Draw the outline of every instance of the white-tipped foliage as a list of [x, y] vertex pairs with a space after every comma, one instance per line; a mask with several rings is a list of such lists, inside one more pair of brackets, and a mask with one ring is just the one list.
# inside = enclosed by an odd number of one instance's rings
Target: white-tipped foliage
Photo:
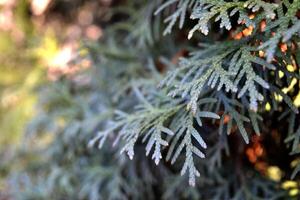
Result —
[[[195, 118], [189, 111], [182, 111], [184, 112], [179, 112], [179, 116], [178, 116], [173, 119], [178, 119], [181, 123], [174, 122], [171, 126], [175, 131], [175, 135], [172, 140], [170, 147], [167, 154], [166, 161], [170, 160], [173, 165], [184, 149], [185, 151], [185, 160], [183, 166], [181, 170], [181, 175], [182, 175], [188, 172], [189, 182], [190, 186], [195, 186], [196, 181], [196, 177], [201, 176], [195, 165], [194, 160], [194, 155], [201, 158], [205, 157], [204, 153], [200, 150], [199, 146], [204, 149], [206, 149], [207, 145], [202, 137], [198, 131], [194, 128], [194, 124], [193, 122]], [[199, 126], [202, 126], [202, 123], [200, 119], [202, 117], [206, 118], [219, 119], [219, 116], [215, 113], [203, 111], [199, 111], [197, 116], [198, 118], [197, 122]]]
[[157, 9], [156, 14], [164, 10], [173, 5], [176, 5], [176, 10], [171, 15], [166, 18], [164, 22], [168, 24], [164, 32], [164, 34], [170, 33], [176, 22], [179, 20], [179, 28], [182, 28], [186, 17], [187, 13], [191, 13], [189, 18], [193, 20], [197, 20], [197, 24], [191, 29], [188, 35], [189, 40], [193, 36], [194, 32], [198, 30], [206, 36], [209, 32], [209, 27], [211, 22], [213, 21], [217, 22], [220, 21], [220, 28], [224, 28], [231, 31], [232, 27], [230, 17], [239, 12], [239, 16], [238, 23], [245, 22], [246, 26], [255, 25], [247, 14], [248, 11], [256, 12], [263, 11], [262, 15], [268, 18], [275, 18], [275, 13], [274, 11], [277, 6], [276, 4], [272, 4], [261, 0], [249, 0], [245, 2], [234, 1], [214, 0], [203, 0], [199, 1], [195, 0], [168, 0], [162, 5]]

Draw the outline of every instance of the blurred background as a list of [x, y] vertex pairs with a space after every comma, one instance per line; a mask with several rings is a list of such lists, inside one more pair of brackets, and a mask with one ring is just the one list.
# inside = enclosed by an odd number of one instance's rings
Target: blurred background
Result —
[[66, 75], [71, 74], [89, 67], [90, 63], [86, 60], [81, 61], [80, 67], [70, 63], [78, 53], [78, 49], [84, 40], [94, 41], [98, 40], [102, 35], [102, 26], [105, 25], [105, 13], [111, 4], [111, 0], [0, 0], [0, 199], [6, 199], [8, 189], [5, 180], [10, 171], [20, 167], [18, 163], [13, 164], [12, 160], [16, 151], [22, 144], [22, 138], [27, 124], [35, 112], [34, 106], [37, 100], [37, 97], [35, 92], [42, 83], [48, 81], [54, 81], [62, 74]]

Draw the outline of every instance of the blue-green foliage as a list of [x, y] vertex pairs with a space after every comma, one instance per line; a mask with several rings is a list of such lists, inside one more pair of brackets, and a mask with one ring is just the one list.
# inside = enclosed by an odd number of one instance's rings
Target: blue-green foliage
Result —
[[[64, 188], [62, 194], [71, 194], [79, 192], [79, 199], [139, 199], [149, 194], [149, 199], [155, 199], [155, 193], [166, 199], [192, 198], [197, 199], [262, 199], [281, 198], [287, 194], [275, 183], [270, 181], [247, 167], [242, 168], [229, 155], [229, 135], [234, 131], [240, 146], [248, 144], [253, 133], [260, 135], [265, 134], [262, 128], [266, 129], [263, 116], [269, 116], [264, 107], [269, 103], [273, 104], [270, 113], [278, 112], [293, 116], [292, 124], [285, 143], [292, 146], [292, 155], [299, 155], [299, 116], [297, 108], [293, 103], [292, 96], [280, 90], [295, 77], [299, 83], [299, 71], [293, 72], [286, 70], [286, 64], [292, 62], [295, 53], [291, 50], [283, 54], [278, 47], [279, 42], [287, 42], [290, 48], [293, 43], [299, 43], [299, 21], [295, 15], [300, 8], [299, 0], [270, 3], [264, 1], [174, 0], [131, 3], [126, 9], [119, 8], [121, 13], [128, 15], [128, 19], [112, 24], [101, 44], [88, 44], [89, 57], [93, 62], [93, 67], [84, 75], [89, 81], [87, 85], [82, 85], [71, 80], [60, 81], [57, 91], [50, 91], [41, 102], [42, 107], [46, 107], [32, 124], [37, 133], [39, 129], [55, 133], [55, 139], [46, 152], [55, 168], [48, 166], [45, 187], [49, 195], [60, 188]], [[233, 40], [226, 31], [233, 30], [237, 26], [244, 28], [253, 27], [252, 34], [239, 40]], [[187, 28], [189, 33], [184, 34], [186, 41], [179, 45], [174, 26], [178, 20], [179, 28], [186, 30], [188, 17], [197, 24]], [[189, 49], [189, 55], [179, 59], [179, 63], [171, 61], [174, 54], [184, 48]], [[164, 37], [160, 33], [163, 27], [160, 19], [165, 16], [166, 27], [164, 33], [175, 33]], [[262, 19], [268, 21], [265, 30], [260, 30], [259, 25]], [[153, 168], [143, 154], [150, 157], [157, 166]], [[286, 82], [279, 81], [278, 73], [282, 73]], [[61, 117], [65, 120], [64, 125], [56, 124]], [[225, 34], [226, 39], [217, 38], [216, 34]], [[261, 49], [265, 51], [266, 57], [259, 56]], [[180, 171], [182, 175], [188, 174], [188, 180], [178, 175]], [[282, 96], [283, 102], [275, 100], [278, 95]], [[254, 19], [249, 17], [250, 12], [256, 14]], [[234, 149], [233, 154], [239, 155], [239, 149]], [[300, 170], [299, 165], [293, 175]], [[282, 121], [289, 121], [285, 116]], [[125, 154], [133, 161], [128, 161]], [[94, 146], [102, 149], [97, 151]]]

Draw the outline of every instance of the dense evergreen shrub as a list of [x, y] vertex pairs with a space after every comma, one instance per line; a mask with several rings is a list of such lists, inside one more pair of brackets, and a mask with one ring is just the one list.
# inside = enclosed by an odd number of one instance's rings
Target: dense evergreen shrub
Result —
[[[25, 144], [32, 146], [32, 138], [48, 135], [52, 138], [45, 148], [37, 148], [37, 155], [42, 155], [26, 172], [13, 175], [11, 179], [18, 199], [26, 199], [210, 199], [296, 199], [300, 181], [296, 173], [300, 170], [299, 151], [300, 126], [298, 110], [300, 94], [299, 68], [300, 56], [299, 45], [300, 24], [299, 17], [300, 1], [276, 0], [272, 1], [254, 0], [241, 1], [233, 0], [175, 0], [131, 1], [123, 1], [111, 8], [104, 35], [99, 44], [85, 41], [81, 52], [88, 50], [86, 54], [79, 52], [77, 61], [89, 59], [93, 63], [91, 68], [75, 75], [62, 77], [57, 81], [41, 87], [38, 114], [28, 127]], [[272, 176], [275, 169], [279, 172]]]

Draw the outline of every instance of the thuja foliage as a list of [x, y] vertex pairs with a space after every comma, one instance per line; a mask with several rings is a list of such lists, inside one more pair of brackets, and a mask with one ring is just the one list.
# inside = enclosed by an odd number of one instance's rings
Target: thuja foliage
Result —
[[[20, 198], [37, 196], [60, 199], [67, 197], [77, 199], [230, 199], [287, 199], [296, 198], [300, 181], [297, 174], [300, 170], [299, 153], [300, 127], [298, 110], [300, 95], [299, 67], [300, 57], [299, 45], [300, 23], [299, 17], [300, 1], [277, 0], [271, 1], [255, 0], [251, 1], [197, 0], [156, 0], [152, 1], [126, 1], [111, 9], [110, 20], [105, 30], [104, 39], [98, 44], [86, 42], [83, 47], [89, 51], [83, 59], [89, 59], [94, 63], [90, 69], [71, 78], [63, 77], [59, 81], [42, 87], [40, 104], [36, 107], [40, 112], [28, 128], [30, 137], [52, 133], [53, 140], [42, 152], [44, 160], [38, 163], [38, 173], [29, 170], [26, 174], [15, 175], [12, 180], [20, 186]], [[269, 168], [276, 166], [282, 171], [279, 180], [268, 176]], [[283, 182], [294, 178], [295, 188], [292, 192], [282, 186]]]

